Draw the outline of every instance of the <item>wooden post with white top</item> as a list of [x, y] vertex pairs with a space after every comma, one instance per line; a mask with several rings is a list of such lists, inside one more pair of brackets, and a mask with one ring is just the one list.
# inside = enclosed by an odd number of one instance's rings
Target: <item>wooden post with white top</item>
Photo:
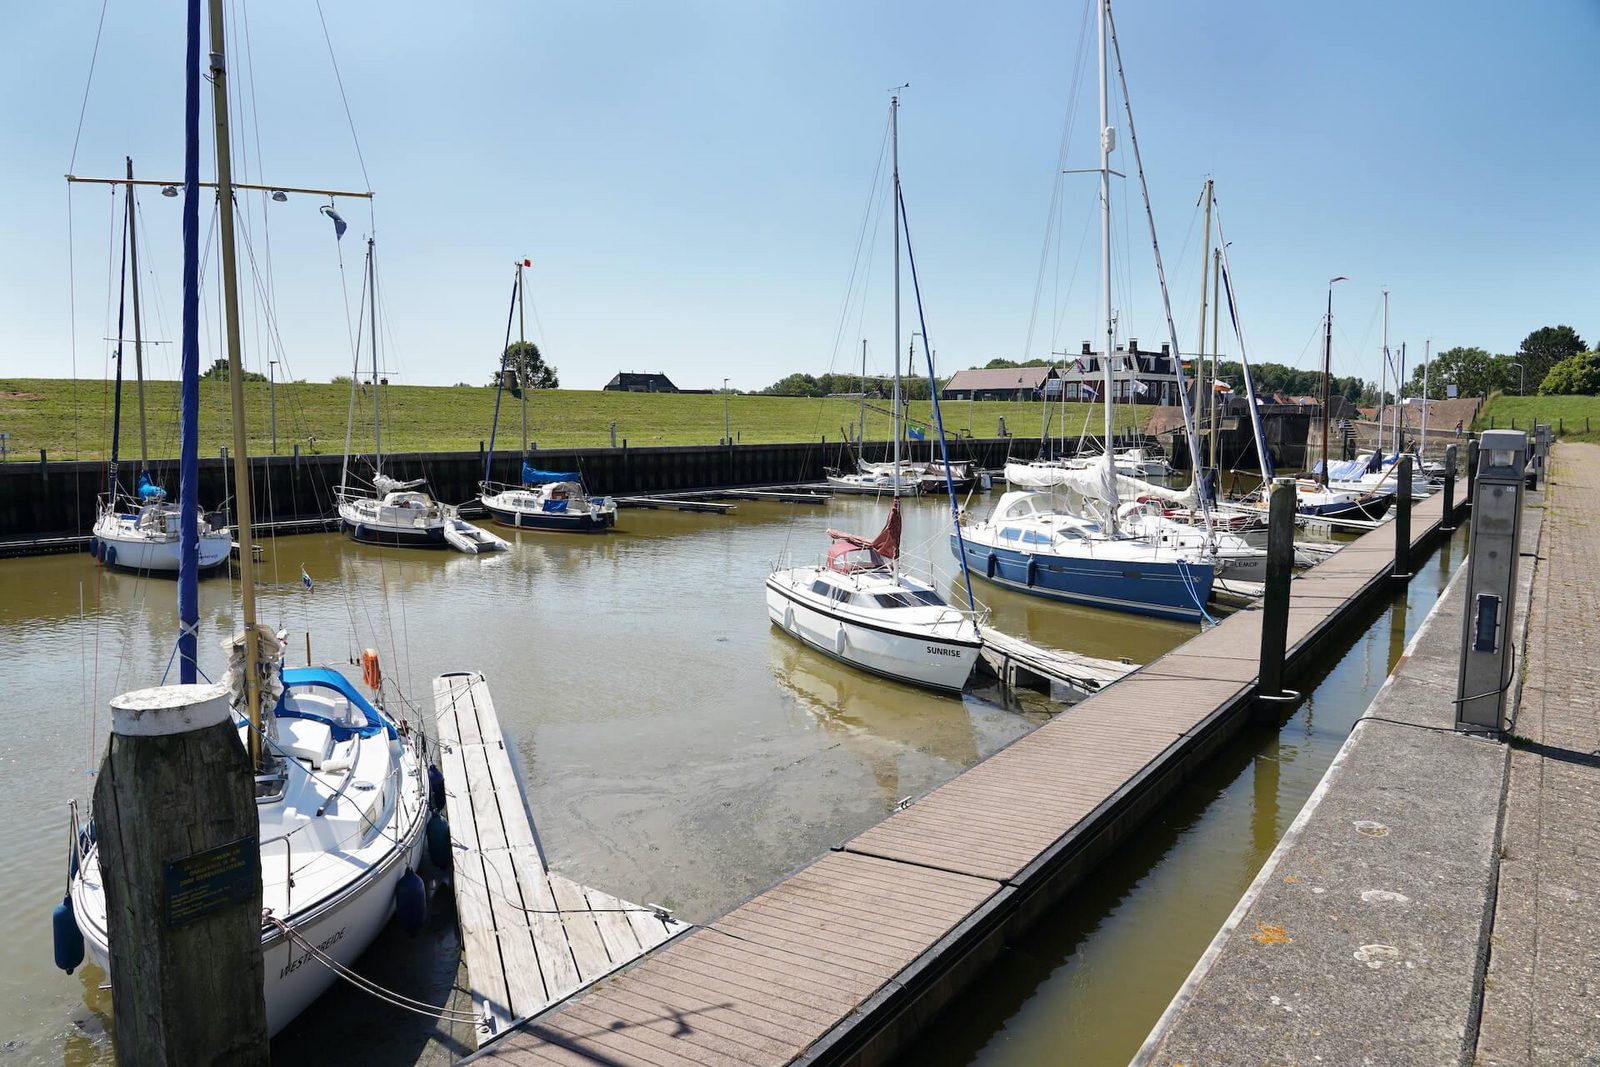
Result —
[[121, 1065], [269, 1064], [261, 949], [262, 882], [253, 770], [230, 713], [228, 690], [217, 685], [171, 685], [123, 694], [112, 700], [112, 733], [95, 785], [93, 808], [108, 915], [117, 1060]]

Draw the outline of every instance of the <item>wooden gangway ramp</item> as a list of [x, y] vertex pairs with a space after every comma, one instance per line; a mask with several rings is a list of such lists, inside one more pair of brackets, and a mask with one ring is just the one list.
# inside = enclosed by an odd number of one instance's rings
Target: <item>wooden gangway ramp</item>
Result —
[[983, 646], [979, 656], [984, 666], [1007, 687], [1037, 688], [1049, 693], [1052, 683], [1066, 688], [1070, 699], [1076, 701], [1086, 699], [1139, 668], [1136, 664], [1092, 657], [1044, 647], [986, 626], [982, 630]]
[[434, 679], [437, 732], [454, 857], [453, 882], [480, 1042], [506, 1030], [511, 1024], [543, 1010], [688, 929], [655, 908], [637, 906], [549, 871], [522, 798], [483, 674], [449, 673]]
[[[1241, 611], [1017, 740], [705, 926], [699, 926], [582, 993], [513, 1028], [476, 1055], [475, 1063], [585, 1067], [698, 1067], [705, 1065], [855, 1065], [887, 1062], [953, 995], [999, 959], [1005, 945], [1059, 902], [1250, 720], [1256, 691], [1263, 611]], [[1337, 630], [1361, 625], [1395, 588], [1393, 528], [1386, 526], [1354, 541], [1292, 583], [1287, 639], [1290, 676], [1327, 652], [1320, 645]], [[1419, 552], [1439, 535], [1443, 502], [1437, 494], [1412, 511], [1412, 549]]]

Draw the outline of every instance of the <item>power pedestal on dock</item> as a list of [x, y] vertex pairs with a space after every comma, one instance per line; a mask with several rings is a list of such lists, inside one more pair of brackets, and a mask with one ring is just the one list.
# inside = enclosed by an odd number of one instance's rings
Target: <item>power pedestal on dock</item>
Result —
[[1525, 493], [1524, 471], [1528, 464], [1528, 439], [1522, 432], [1486, 430], [1480, 438], [1474, 492], [1467, 580], [1467, 608], [1464, 618], [1456, 707], [1457, 730], [1500, 734], [1505, 728], [1506, 695], [1514, 676], [1514, 640], [1509, 627], [1514, 614], [1515, 586], [1519, 561], [1521, 520]]

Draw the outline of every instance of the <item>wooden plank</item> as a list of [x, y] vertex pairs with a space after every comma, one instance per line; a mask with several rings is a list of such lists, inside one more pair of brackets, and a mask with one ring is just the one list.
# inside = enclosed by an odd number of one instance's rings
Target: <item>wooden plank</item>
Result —
[[549, 873], [549, 883], [557, 904], [578, 972], [585, 982], [594, 981], [614, 968], [593, 914], [589, 909], [582, 887], [560, 875]]
[[612, 965], [634, 958], [645, 949], [628, 920], [628, 912], [635, 910], [634, 906], [595, 889], [584, 887], [584, 894], [589, 911], [593, 915]]
[[509, 854], [522, 891], [525, 905], [529, 910], [525, 918], [531, 931], [536, 968], [543, 978], [546, 991], [552, 1001], [569, 995], [584, 984], [572, 956], [564, 924], [556, 911], [554, 898], [550, 893], [543, 864], [535, 852], [528, 848], [514, 848]]
[[543, 1009], [551, 1000], [544, 982], [529, 916], [523, 905], [521, 889], [510, 851], [501, 849], [481, 852], [486, 877], [495, 935], [499, 943], [501, 965], [512, 1018], [521, 1018]]

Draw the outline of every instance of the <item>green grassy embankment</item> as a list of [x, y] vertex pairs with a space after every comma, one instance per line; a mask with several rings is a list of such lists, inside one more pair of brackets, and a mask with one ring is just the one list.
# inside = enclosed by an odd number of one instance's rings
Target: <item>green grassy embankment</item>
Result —
[[1474, 422], [1474, 429], [1529, 429], [1540, 423], [1548, 424], [1566, 439], [1600, 443], [1600, 397], [1586, 396], [1512, 396], [1493, 394]]
[[[618, 437], [633, 446], [713, 444], [723, 436], [724, 398], [716, 394], [639, 394], [554, 389], [528, 393], [529, 437], [542, 448], [605, 447], [610, 445], [609, 422], [616, 420]], [[42, 447], [55, 459], [99, 459], [108, 454], [113, 403], [110, 385], [97, 381], [53, 379], [0, 379], [0, 431], [9, 432], [13, 460], [35, 458]], [[475, 451], [488, 434], [496, 397], [491, 387], [436, 387], [395, 385], [382, 389], [382, 439], [385, 452]], [[859, 415], [856, 400], [729, 395], [728, 422], [742, 444], [838, 440]], [[297, 443], [305, 454], [341, 454], [351, 389], [347, 383], [281, 384], [276, 387], [278, 452], [287, 455]], [[1042, 415], [1038, 403], [948, 401], [942, 405], [947, 433], [993, 437], [1002, 416], [1014, 436], [1038, 436]], [[174, 457], [178, 449], [178, 394], [176, 381], [146, 383], [148, 449], [153, 458]], [[232, 440], [226, 383], [208, 380], [201, 383], [201, 455], [214, 455]], [[250, 453], [266, 454], [271, 442], [268, 384], [246, 384]], [[497, 448], [520, 446], [521, 403], [508, 393], [503, 397]], [[351, 449], [369, 454], [373, 446], [371, 391], [360, 390]], [[137, 404], [131, 386], [124, 389], [121, 436], [123, 457], [138, 456]], [[1099, 427], [1099, 408], [1092, 405], [1068, 404], [1065, 432], [1076, 436], [1089, 416], [1090, 431]], [[868, 402], [867, 439], [887, 439], [890, 423], [887, 401]], [[1137, 427], [1150, 409], [1117, 408], [1119, 430]], [[930, 416], [930, 404], [912, 402], [911, 418], [925, 422]], [[1062, 427], [1058, 414], [1049, 431], [1057, 435]]]

